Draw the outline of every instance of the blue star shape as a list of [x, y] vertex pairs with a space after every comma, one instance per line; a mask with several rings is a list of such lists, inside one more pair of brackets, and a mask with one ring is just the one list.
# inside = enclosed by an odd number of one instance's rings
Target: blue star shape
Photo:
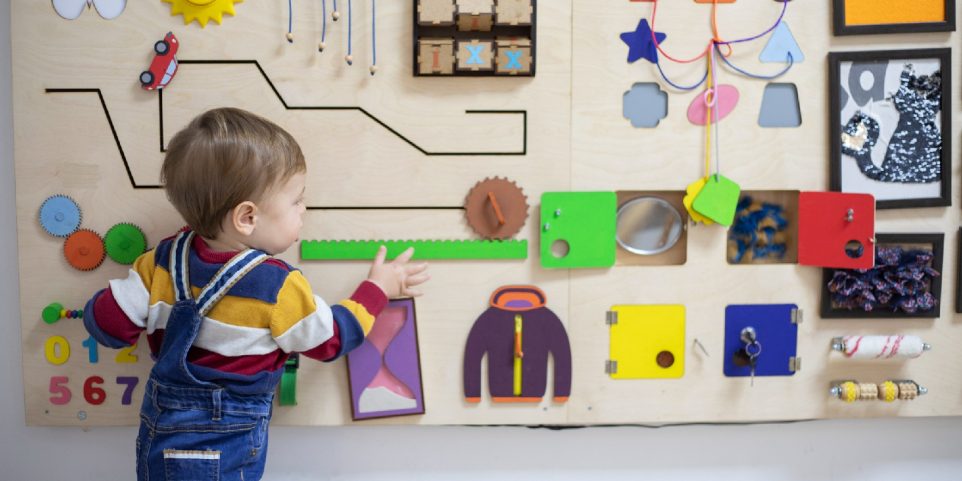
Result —
[[[625, 32], [620, 34], [621, 40], [630, 47], [627, 60], [629, 64], [643, 58], [653, 63], [658, 63], [658, 54], [656, 46], [652, 41], [652, 32], [646, 18], [641, 18], [634, 32]], [[658, 44], [662, 43], [668, 35], [656, 32], [655, 39]]]

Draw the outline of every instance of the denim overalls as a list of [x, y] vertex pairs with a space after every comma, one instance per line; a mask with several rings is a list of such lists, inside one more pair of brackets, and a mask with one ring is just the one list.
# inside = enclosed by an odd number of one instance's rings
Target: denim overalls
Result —
[[157, 361], [147, 382], [140, 416], [141, 423], [137, 441], [137, 479], [141, 481], [186, 480], [194, 481], [223, 480], [259, 480], [263, 474], [274, 391], [280, 374], [266, 373], [239, 389], [201, 380], [197, 375], [212, 369], [187, 364], [187, 354], [198, 333], [204, 316], [234, 284], [268, 256], [261, 251], [250, 249], [238, 254], [222, 267], [194, 300], [190, 288], [188, 265], [193, 233], [188, 231], [179, 234], [172, 243], [169, 268], [174, 286], [176, 300], [169, 317]]

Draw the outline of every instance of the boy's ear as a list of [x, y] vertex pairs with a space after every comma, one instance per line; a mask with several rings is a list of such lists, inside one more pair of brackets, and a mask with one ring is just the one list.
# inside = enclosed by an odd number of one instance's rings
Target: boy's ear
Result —
[[251, 235], [254, 231], [256, 225], [258, 210], [256, 205], [252, 202], [248, 201], [244, 201], [236, 206], [231, 212], [231, 216], [230, 221], [235, 229], [240, 233], [244, 235]]

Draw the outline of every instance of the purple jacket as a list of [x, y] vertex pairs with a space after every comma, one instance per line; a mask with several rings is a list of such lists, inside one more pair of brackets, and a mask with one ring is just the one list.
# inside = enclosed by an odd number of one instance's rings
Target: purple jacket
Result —
[[[505, 286], [496, 290], [491, 296], [489, 308], [475, 321], [467, 340], [464, 359], [464, 389], [467, 402], [479, 402], [481, 394], [481, 364], [484, 354], [488, 355], [488, 382], [494, 402], [540, 402], [546, 392], [548, 353], [552, 355], [555, 368], [553, 397], [556, 402], [565, 402], [570, 394], [571, 380], [571, 355], [569, 341], [564, 327], [559, 318], [545, 306], [546, 298], [543, 292], [535, 286]], [[521, 381], [515, 380], [515, 373], [520, 369]]]

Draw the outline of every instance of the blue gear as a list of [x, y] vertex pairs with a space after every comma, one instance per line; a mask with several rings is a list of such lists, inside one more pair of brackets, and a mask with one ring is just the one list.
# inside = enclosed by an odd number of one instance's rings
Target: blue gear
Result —
[[67, 237], [78, 229], [81, 223], [82, 215], [79, 207], [75, 201], [68, 196], [59, 194], [47, 198], [40, 207], [39, 216], [39, 220], [42, 227], [48, 234], [58, 237]]

